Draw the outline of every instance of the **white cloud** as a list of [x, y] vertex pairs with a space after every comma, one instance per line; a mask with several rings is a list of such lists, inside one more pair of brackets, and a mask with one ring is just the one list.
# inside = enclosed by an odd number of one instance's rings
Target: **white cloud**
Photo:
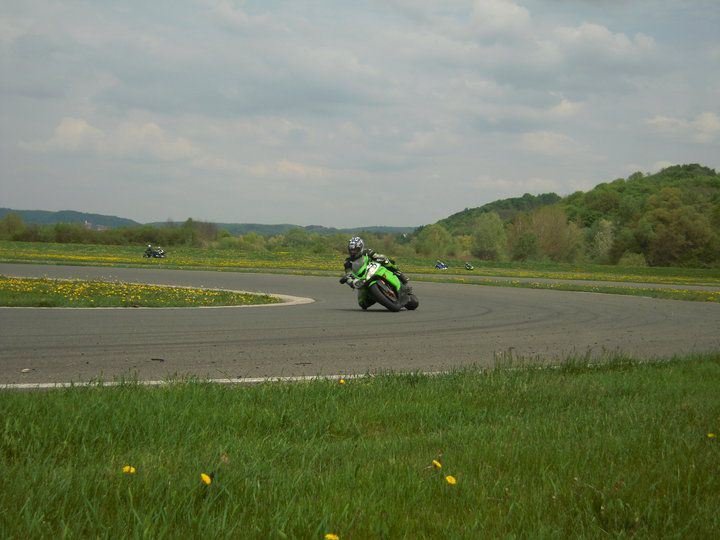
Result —
[[694, 118], [690, 120], [680, 118], [658, 115], [645, 121], [646, 125], [650, 126], [655, 132], [661, 134], [674, 138], [688, 138], [697, 143], [705, 144], [714, 142], [720, 135], [720, 116], [713, 112], [707, 111], [699, 114]]
[[21, 144], [23, 148], [38, 150], [82, 151], [95, 153], [99, 155], [120, 158], [150, 157], [162, 161], [173, 161], [189, 159], [199, 154], [187, 138], [170, 135], [154, 122], [137, 122], [127, 121], [121, 123], [108, 132], [102, 131], [81, 118], [65, 117], [60, 122], [48, 140]]
[[282, 159], [272, 163], [263, 163], [254, 165], [247, 168], [248, 172], [253, 175], [259, 177], [303, 178], [308, 179], [320, 179], [329, 177], [329, 171], [322, 167], [313, 166], [285, 159]]
[[583, 107], [583, 103], [575, 102], [566, 99], [562, 99], [558, 104], [550, 108], [548, 112], [548, 116], [556, 118], [568, 118], [577, 115]]
[[580, 145], [570, 137], [560, 133], [548, 131], [537, 131], [525, 133], [521, 136], [521, 147], [528, 152], [541, 155], [554, 157], [563, 156], [575, 153], [581, 150]]
[[614, 33], [604, 26], [590, 23], [584, 23], [577, 27], [560, 27], [555, 30], [555, 34], [567, 53], [609, 59], [615, 62], [624, 62], [641, 60], [654, 53], [656, 48], [654, 39], [646, 35], [639, 33], [632, 39], [623, 33]]
[[78, 118], [66, 117], [61, 120], [48, 141], [34, 145], [39, 148], [47, 148], [74, 151], [95, 148], [102, 144], [105, 136], [102, 131], [92, 126], [83, 119]]
[[446, 152], [451, 148], [458, 145], [461, 141], [455, 133], [446, 129], [436, 129], [431, 131], [422, 131], [413, 133], [408, 141], [402, 145], [404, 150], [411, 153], [422, 154], [422, 155], [435, 154], [439, 152]]
[[228, 0], [218, 0], [209, 2], [219, 24], [227, 28], [244, 31], [261, 30], [272, 30], [285, 29], [284, 25], [280, 24], [278, 20], [267, 14], [257, 15], [250, 15], [245, 10]]
[[530, 26], [530, 14], [528, 10], [510, 0], [476, 0], [473, 6], [473, 28], [483, 37], [496, 38], [503, 35], [518, 36]]

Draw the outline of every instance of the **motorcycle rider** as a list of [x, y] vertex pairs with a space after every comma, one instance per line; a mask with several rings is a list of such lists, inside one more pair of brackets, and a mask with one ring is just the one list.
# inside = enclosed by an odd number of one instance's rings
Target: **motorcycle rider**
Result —
[[344, 262], [344, 268], [347, 274], [352, 267], [352, 263], [359, 257], [365, 255], [369, 256], [372, 260], [381, 264], [393, 272], [407, 289], [408, 293], [413, 289], [408, 284], [410, 279], [398, 269], [395, 261], [382, 254], [377, 253], [371, 249], [365, 249], [364, 242], [361, 238], [356, 236], [350, 239], [348, 243], [348, 251], [349, 255]]
[[153, 252], [152, 245], [150, 244], [148, 244], [146, 249], [144, 253], [145, 257], [152, 257]]

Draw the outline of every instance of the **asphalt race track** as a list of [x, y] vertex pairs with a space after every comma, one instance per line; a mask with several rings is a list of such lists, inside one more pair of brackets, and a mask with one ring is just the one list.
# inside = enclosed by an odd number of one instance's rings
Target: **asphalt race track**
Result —
[[720, 349], [720, 304], [677, 301], [602, 294], [415, 282], [414, 288], [421, 302], [418, 311], [392, 313], [376, 306], [365, 312], [358, 308], [353, 291], [335, 278], [258, 274], [113, 268], [45, 266], [0, 264], [0, 274], [17, 276], [103, 279], [277, 293], [312, 298], [314, 303], [279, 307], [235, 308], [72, 309], [0, 308], [0, 384], [76, 382], [130, 375], [151, 381], [186, 373], [215, 379], [271, 376], [354, 374], [380, 370], [438, 371], [469, 364], [492, 365], [496, 356], [509, 353], [541, 360], [563, 358], [569, 354], [620, 350], [643, 358]]

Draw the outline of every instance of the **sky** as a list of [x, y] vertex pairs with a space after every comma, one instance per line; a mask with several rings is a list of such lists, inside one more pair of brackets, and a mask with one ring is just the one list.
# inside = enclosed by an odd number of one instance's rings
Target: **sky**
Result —
[[553, 191], [564, 195], [640, 171], [648, 173], [679, 162], [720, 168], [720, 0], [370, 0], [350, 2], [315, 0], [243, 0], [63, 1], [3, 0], [0, 10], [0, 206], [18, 209], [75, 210], [128, 217], [141, 222], [193, 219], [216, 222], [273, 223], [351, 227], [375, 225], [417, 226], [502, 198]]

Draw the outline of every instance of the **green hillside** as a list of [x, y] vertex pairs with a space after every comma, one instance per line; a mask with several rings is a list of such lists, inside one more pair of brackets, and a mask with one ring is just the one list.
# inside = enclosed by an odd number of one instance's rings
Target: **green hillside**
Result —
[[720, 177], [715, 170], [696, 164], [671, 166], [655, 174], [646, 176], [641, 173], [636, 173], [627, 178], [601, 184], [586, 193], [577, 192], [563, 199], [561, 204], [570, 220], [591, 233], [612, 225], [613, 242], [609, 254], [611, 260], [616, 260], [626, 252], [643, 254], [652, 265], [695, 265], [720, 261]]
[[10, 213], [18, 215], [24, 223], [42, 225], [46, 225], [60, 223], [80, 224], [89, 223], [94, 227], [106, 227], [111, 228], [137, 226], [141, 224], [130, 219], [120, 217], [74, 211], [70, 210], [58, 211], [30, 210], [18, 210], [7, 208], [0, 208], [0, 219]]
[[560, 201], [561, 197], [554, 193], [541, 194], [536, 196], [526, 193], [521, 197], [509, 198], [495, 201], [476, 208], [467, 208], [437, 222], [453, 234], [472, 234], [474, 225], [480, 215], [491, 212], [497, 213], [503, 221], [509, 221], [522, 212], [530, 211], [543, 206], [554, 204]]
[[627, 178], [599, 184], [588, 192], [577, 192], [565, 197], [551, 193], [499, 200], [476, 208], [466, 209], [421, 230], [420, 235], [432, 236], [430, 243], [445, 245], [449, 254], [465, 243], [472, 255], [484, 259], [540, 260], [545, 259], [561, 262], [590, 261], [599, 263], [648, 264], [655, 266], [703, 266], [720, 264], [720, 177], [715, 170], [696, 164], [671, 166], [655, 174], [635, 173]]
[[[61, 211], [27, 210], [18, 210], [7, 208], [0, 208], [0, 220], [8, 214], [14, 214], [20, 217], [23, 223], [30, 225], [83, 224], [89, 223], [92, 228], [107, 228], [136, 227], [143, 225], [131, 219], [69, 210]], [[218, 230], [224, 230], [234, 236], [254, 233], [264, 236], [282, 235], [293, 229], [303, 229], [312, 234], [331, 235], [340, 233], [347, 234], [356, 234], [362, 232], [367, 232], [377, 234], [411, 234], [416, 227], [371, 226], [352, 228], [336, 228], [317, 225], [301, 226], [290, 224], [225, 223], [214, 223]], [[143, 224], [147, 226], [162, 228], [167, 226], [180, 227], [185, 222], [177, 222], [165, 221]]]

